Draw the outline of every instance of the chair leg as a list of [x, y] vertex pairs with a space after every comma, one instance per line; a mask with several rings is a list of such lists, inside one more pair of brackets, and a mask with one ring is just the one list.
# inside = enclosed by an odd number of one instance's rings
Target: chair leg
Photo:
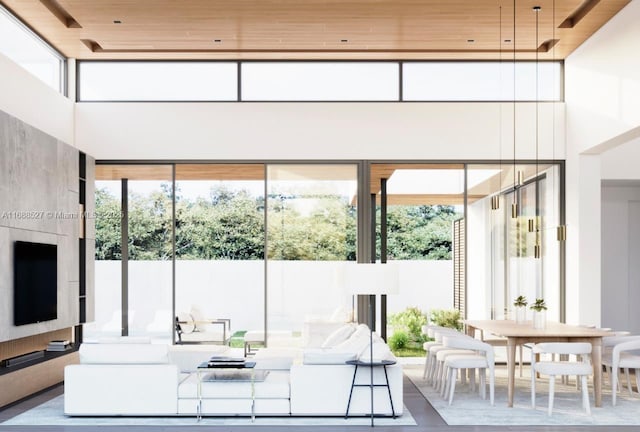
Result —
[[531, 373], [531, 404], [533, 409], [535, 409], [536, 405], [536, 383], [535, 372], [532, 368]]
[[632, 393], [632, 388], [630, 379], [629, 370], [630, 369], [626, 368], [624, 370], [625, 372], [629, 394], [630, 396], [634, 393]]
[[519, 345], [519, 376], [522, 377], [523, 375], [523, 345]]
[[588, 415], [591, 415], [589, 397], [587, 383], [587, 377], [588, 376], [584, 375], [582, 376], [581, 377], [582, 389], [583, 403], [583, 407], [586, 411]]
[[482, 399], [486, 401], [486, 368], [485, 370], [484, 368], [479, 370], [479, 378], [480, 394]]
[[494, 369], [490, 367], [489, 376], [490, 384], [489, 382], [490, 391], [490, 402], [491, 406], [494, 406], [495, 385], [495, 376]]
[[427, 351], [425, 358], [424, 370], [423, 371], [423, 377], [422, 375], [423, 380], [425, 379], [427, 374], [429, 362], [429, 352]]
[[457, 375], [457, 370], [453, 368], [450, 368], [449, 376], [450, 378], [450, 383], [449, 387], [450, 387], [449, 399], [448, 404], [451, 405], [452, 403], [453, 398], [455, 389], [456, 382], [455, 375]]
[[549, 382], [549, 396], [548, 415], [551, 416], [552, 414], [553, 405], [554, 397], [555, 377], [555, 375], [550, 375]]
[[[450, 383], [447, 377], [449, 376], [450, 372], [450, 368], [447, 368], [449, 367], [443, 365], [443, 370], [442, 375], [440, 381], [441, 384], [439, 389], [441, 397], [444, 399], [447, 399], [448, 393], [448, 388], [450, 384]], [[458, 376], [454, 376], [453, 379], [456, 380]]]
[[618, 375], [616, 371], [612, 371], [611, 375], [612, 401], [612, 405], [615, 406], [616, 404], [617, 389], [618, 381]]

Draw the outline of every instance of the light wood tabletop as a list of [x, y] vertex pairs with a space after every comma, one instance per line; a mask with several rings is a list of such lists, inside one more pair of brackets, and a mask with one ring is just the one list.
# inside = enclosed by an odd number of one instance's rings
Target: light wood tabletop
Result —
[[519, 324], [512, 320], [469, 320], [465, 322], [467, 335], [475, 336], [475, 330], [482, 330], [485, 334], [488, 333], [507, 338], [508, 360], [508, 406], [513, 407], [515, 376], [515, 361], [516, 347], [528, 343], [553, 342], [589, 342], [592, 346], [592, 361], [594, 372], [593, 378], [595, 398], [595, 406], [599, 408], [602, 404], [602, 337], [612, 334], [607, 331], [598, 329], [555, 322], [547, 322], [544, 329], [534, 329], [531, 321]]

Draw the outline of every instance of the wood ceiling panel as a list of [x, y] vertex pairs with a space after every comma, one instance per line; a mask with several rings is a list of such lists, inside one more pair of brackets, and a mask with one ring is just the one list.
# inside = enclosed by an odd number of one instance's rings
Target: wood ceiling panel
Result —
[[[324, 59], [489, 59], [512, 57], [513, 41], [513, 1], [492, 0], [318, 0], [133, 0], [0, 0], [5, 5], [66, 56], [81, 59]], [[538, 5], [542, 7], [539, 18], [539, 42], [559, 39], [554, 52], [539, 52], [540, 59], [564, 58], [627, 4], [631, 0], [555, 0], [555, 11], [551, 10], [554, 0], [517, 0], [515, 46], [518, 59], [535, 59], [535, 14], [531, 7]]]
[[176, 166], [176, 180], [226, 180], [239, 181], [256, 180], [263, 181], [265, 174], [265, 166], [262, 164], [180, 164]]
[[172, 181], [172, 165], [96, 165], [95, 176], [96, 180], [118, 180], [122, 179], [137, 180], [159, 180]]

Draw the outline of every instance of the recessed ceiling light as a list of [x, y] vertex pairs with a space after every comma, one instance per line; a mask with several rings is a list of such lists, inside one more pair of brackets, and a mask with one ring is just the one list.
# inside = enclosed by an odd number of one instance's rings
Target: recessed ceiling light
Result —
[[469, 43], [473, 43], [476, 41], [473, 39], [468, 39], [467, 42]]
[[123, 22], [120, 20], [114, 20], [113, 23], [116, 24], [120, 24]]
[[511, 43], [511, 39], [505, 39], [504, 42], [507, 43]]
[[220, 43], [223, 41], [220, 39], [214, 39], [214, 42], [216, 43]]
[[348, 39], [341, 39], [341, 43], [347, 43], [348, 41]]

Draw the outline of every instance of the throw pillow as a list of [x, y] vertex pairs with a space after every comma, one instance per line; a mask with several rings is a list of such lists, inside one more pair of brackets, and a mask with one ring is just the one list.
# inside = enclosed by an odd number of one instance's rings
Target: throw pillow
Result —
[[369, 344], [361, 351], [358, 357], [359, 360], [365, 362], [379, 362], [383, 360], [389, 360], [393, 361], [397, 360], [389, 348], [388, 345], [383, 342], [373, 342], [373, 357], [371, 357], [371, 352]]
[[331, 349], [346, 352], [360, 353], [365, 347], [369, 346], [370, 340], [370, 336], [369, 332], [360, 332], [359, 333], [357, 329], [348, 339], [337, 345]]
[[328, 336], [322, 344], [320, 348], [330, 348], [335, 346], [343, 342], [349, 338], [353, 334], [355, 330], [355, 326], [351, 324], [345, 324], [337, 329]]

